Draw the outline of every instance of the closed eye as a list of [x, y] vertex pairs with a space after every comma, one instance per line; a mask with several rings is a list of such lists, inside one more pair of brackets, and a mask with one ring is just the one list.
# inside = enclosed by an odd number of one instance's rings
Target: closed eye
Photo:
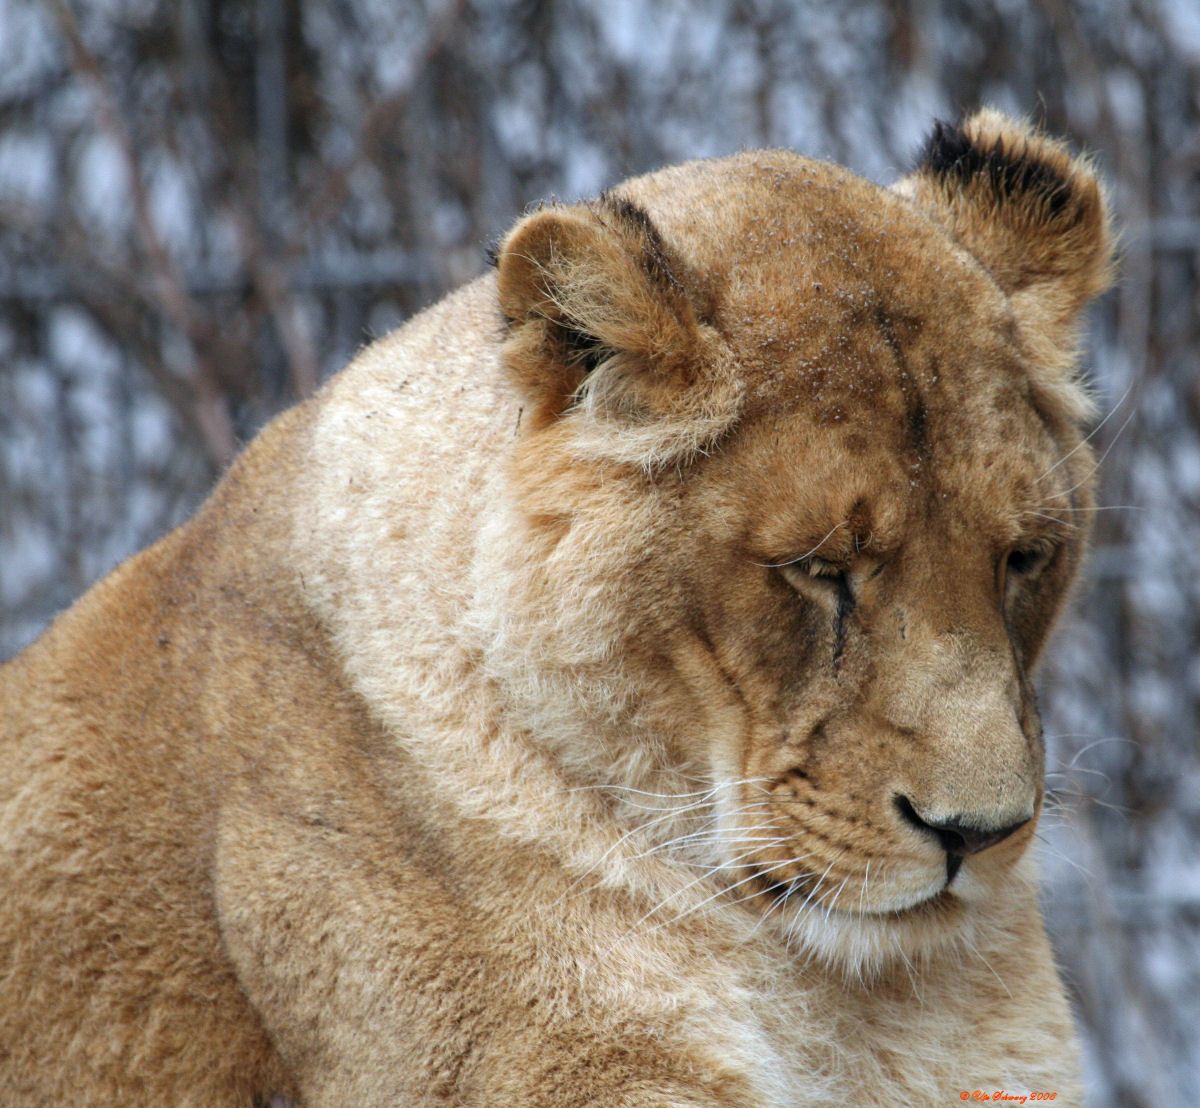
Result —
[[835, 579], [839, 577], [845, 577], [848, 571], [846, 567], [826, 560], [816, 556], [810, 555], [789, 563], [789, 566], [814, 578]]
[[799, 594], [830, 609], [834, 617], [832, 664], [836, 674], [841, 664], [847, 641], [848, 621], [856, 606], [856, 598], [851, 583], [851, 572], [848, 567], [813, 556], [807, 556], [784, 565], [778, 569], [788, 584]]
[[850, 572], [846, 566], [813, 556], [807, 556], [779, 566], [779, 571], [787, 582], [795, 589], [814, 591], [836, 597], [851, 595]]

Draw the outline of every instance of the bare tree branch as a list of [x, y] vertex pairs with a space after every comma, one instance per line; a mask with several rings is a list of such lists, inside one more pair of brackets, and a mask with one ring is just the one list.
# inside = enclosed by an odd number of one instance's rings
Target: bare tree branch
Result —
[[194, 304], [172, 258], [158, 234], [150, 211], [147, 193], [132, 138], [119, 111], [116, 98], [102, 66], [84, 43], [75, 16], [64, 0], [50, 0], [58, 26], [68, 44], [72, 67], [93, 87], [99, 123], [119, 150], [126, 173], [138, 240], [150, 264], [159, 306], [175, 327], [190, 341], [196, 359], [192, 383], [195, 421], [201, 431], [210, 460], [220, 469], [233, 458], [238, 446], [217, 370], [213, 367], [212, 354], [224, 353], [220, 337]]

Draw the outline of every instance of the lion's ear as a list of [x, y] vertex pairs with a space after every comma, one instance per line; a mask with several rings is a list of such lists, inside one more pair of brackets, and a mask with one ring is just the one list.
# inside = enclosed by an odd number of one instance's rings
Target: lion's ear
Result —
[[1059, 392], [1073, 391], [1069, 376], [1077, 355], [1077, 324], [1084, 305], [1109, 286], [1112, 276], [1112, 238], [1104, 193], [1088, 160], [1072, 156], [1065, 145], [994, 110], [984, 108], [957, 126], [937, 122], [912, 174], [892, 186], [932, 216], [989, 270], [1010, 301], [1033, 360], [1050, 375], [1059, 374]]
[[496, 258], [499, 305], [510, 326], [504, 353], [509, 369], [532, 407], [536, 426], [578, 408], [604, 420], [611, 430], [643, 427], [642, 446], [660, 436], [652, 451], [660, 459], [690, 439], [692, 446], [711, 436], [713, 417], [731, 401], [721, 371], [721, 346], [715, 332], [700, 319], [681, 266], [644, 210], [627, 200], [606, 195], [594, 204], [544, 208], [526, 217], [501, 241]]

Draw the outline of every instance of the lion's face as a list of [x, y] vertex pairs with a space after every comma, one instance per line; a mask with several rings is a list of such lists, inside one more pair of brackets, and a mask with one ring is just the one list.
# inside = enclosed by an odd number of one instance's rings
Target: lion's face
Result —
[[[974, 337], [961, 340], [951, 358], [935, 333], [909, 344], [902, 369], [868, 323], [849, 347], [868, 399], [834, 401], [839, 419], [804, 403], [751, 418], [681, 491], [675, 534], [684, 540], [658, 572], [675, 577], [674, 625], [659, 627], [677, 671], [690, 677], [698, 710], [692, 718], [714, 781], [740, 782], [721, 793], [722, 824], [744, 878], [757, 871], [771, 900], [787, 897], [848, 916], [917, 913], [926, 921], [952, 922], [963, 901], [993, 896], [1031, 837], [1042, 794], [1043, 746], [1028, 673], [1081, 552], [1088, 456], [1085, 447], [1058, 465], [1080, 440], [1040, 415], [1003, 325], [976, 316]], [[938, 322], [912, 316], [913, 328], [937, 331]], [[993, 378], [963, 370], [983, 364]]]
[[[512, 324], [508, 361], [532, 398], [530, 426], [514, 457], [513, 484], [531, 548], [511, 573], [510, 598], [528, 625], [519, 647], [545, 661], [531, 687], [529, 724], [557, 741], [574, 772], [676, 802], [679, 819], [659, 821], [738, 896], [816, 951], [859, 967], [892, 951], [922, 953], [953, 937], [1007, 881], [1032, 835], [1042, 798], [1043, 743], [1028, 674], [1082, 554], [1092, 461], [1078, 423], [1086, 405], [1068, 376], [1070, 329], [1080, 305], [1103, 284], [1108, 248], [1096, 183], [1057, 147], [981, 115], [961, 133], [992, 178], [945, 181], [936, 146], [899, 198], [833, 169], [783, 155], [751, 156], [634, 181], [587, 213], [541, 213], [517, 228], [501, 256], [500, 300]], [[1036, 214], [1040, 243], [1063, 223], [1072, 249], [1023, 268], [1012, 258]], [[1051, 200], [1021, 191], [1049, 187], [1019, 159], [1053, 167]]]

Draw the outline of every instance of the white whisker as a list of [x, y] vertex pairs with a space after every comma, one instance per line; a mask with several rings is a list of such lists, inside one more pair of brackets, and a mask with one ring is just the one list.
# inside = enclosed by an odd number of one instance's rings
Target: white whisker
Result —
[[1023, 513], [1029, 515], [1046, 520], [1064, 528], [1073, 529], [1077, 529], [1078, 525], [1071, 522], [1058, 519], [1055, 517], [1041, 512], [1029, 509]]
[[1122, 434], [1137, 412], [1135, 408], [1125, 420], [1103, 453], [1083, 479], [1064, 491], [1056, 495], [1060, 496], [1068, 496], [1081, 487], [1100, 469]]
[[970, 952], [976, 956], [996, 979], [1007, 994], [1010, 1000], [1013, 999], [1013, 994], [1002, 977], [995, 969], [978, 948], [969, 938], [964, 932], [961, 936], [961, 940]]
[[843, 527], [847, 526], [847, 521], [843, 521], [834, 527], [811, 549], [803, 554], [779, 563], [751, 563], [764, 568], [779, 568], [801, 562], [815, 554], [833, 534]]
[[1095, 876], [1084, 867], [1050, 844], [1048, 840], [1038, 831], [1034, 831], [1035, 836], [1047, 852], [1075, 869], [1091, 883], [1095, 882]]
[[1067, 768], [1071, 769], [1075, 768], [1076, 763], [1080, 757], [1095, 747], [1109, 743], [1114, 743], [1123, 742], [1132, 745], [1136, 745], [1131, 740], [1122, 736], [1111, 736], [1104, 738], [1098, 739], [1088, 744], [1075, 753], [1075, 754], [1067, 765]]
[[792, 858], [758, 870], [756, 872], [728, 887], [720, 889], [686, 911], [674, 917], [670, 922], [676, 923], [697, 911], [705, 905], [714, 900], [750, 881], [802, 860], [801, 858]]
[[[1048, 476], [1067, 461], [1072, 456], [1090, 442], [1108, 422], [1129, 396], [1133, 388], [1132, 382], [1109, 412], [1086, 437], [1040, 476], [1036, 480], [1035, 484]], [[1130, 417], [1135, 413], [1130, 412]]]

